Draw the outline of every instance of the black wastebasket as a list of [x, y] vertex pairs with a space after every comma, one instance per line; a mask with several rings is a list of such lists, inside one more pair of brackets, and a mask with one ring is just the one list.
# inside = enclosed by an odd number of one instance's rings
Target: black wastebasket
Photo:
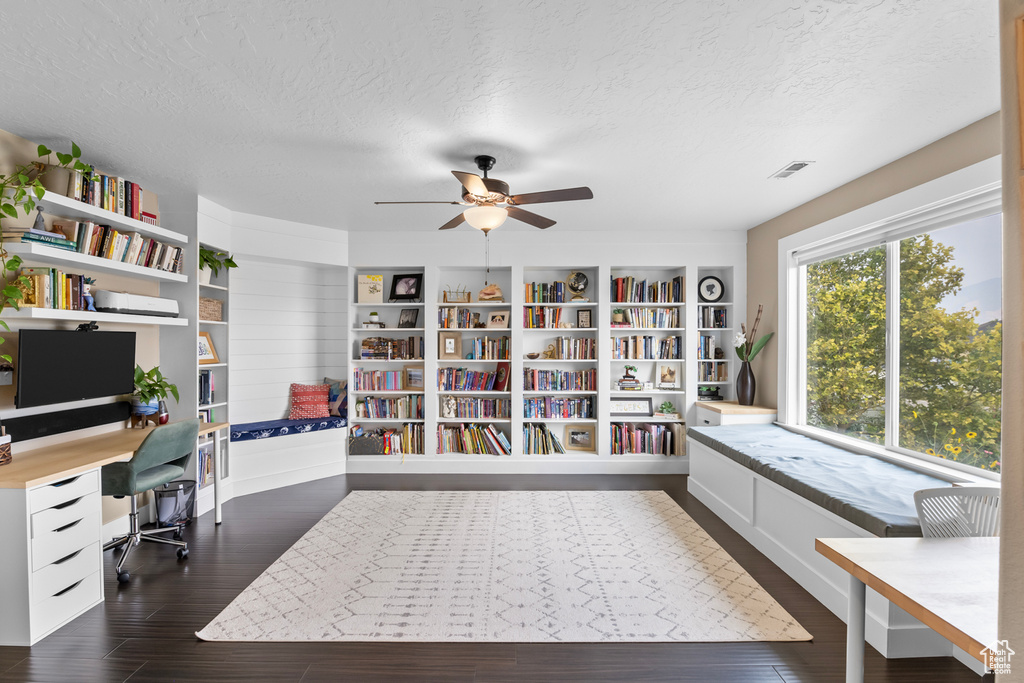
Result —
[[158, 526], [163, 527], [168, 527], [180, 524], [187, 525], [191, 523], [194, 512], [196, 489], [196, 480], [177, 480], [154, 489], [157, 510]]

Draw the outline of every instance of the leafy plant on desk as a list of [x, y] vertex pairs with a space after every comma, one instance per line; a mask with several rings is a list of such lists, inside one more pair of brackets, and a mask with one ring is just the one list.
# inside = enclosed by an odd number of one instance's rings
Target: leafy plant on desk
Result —
[[199, 254], [199, 269], [208, 268], [211, 272], [213, 276], [217, 276], [221, 268], [236, 268], [238, 267], [229, 254], [225, 252], [219, 252], [200, 247]]
[[[48, 162], [50, 154], [55, 154], [59, 164], [48, 165], [38, 161], [17, 166], [12, 172], [0, 175], [0, 274], [3, 278], [3, 288], [0, 292], [0, 315], [7, 306], [18, 310], [27, 288], [32, 284], [28, 278], [20, 276], [9, 282], [9, 275], [22, 267], [22, 259], [16, 255], [9, 255], [3, 245], [2, 224], [4, 217], [17, 219], [20, 208], [27, 217], [36, 208], [37, 202], [44, 197], [45, 189], [41, 180], [48, 170], [56, 168], [69, 169], [85, 173], [93, 169], [80, 161], [81, 149], [72, 141], [70, 153], [54, 152], [44, 145], [38, 145], [37, 152], [40, 159]], [[12, 363], [11, 355], [0, 353], [0, 359]], [[0, 326], [9, 331], [7, 323], [0, 318]], [[0, 338], [1, 345], [4, 339]]]
[[168, 382], [159, 369], [159, 366], [155, 366], [148, 372], [143, 371], [140, 365], [136, 365], [134, 377], [135, 391], [133, 395], [138, 397], [140, 403], [147, 404], [154, 400], [165, 399], [169, 394], [173, 395], [175, 402], [179, 401], [179, 393], [176, 385]]

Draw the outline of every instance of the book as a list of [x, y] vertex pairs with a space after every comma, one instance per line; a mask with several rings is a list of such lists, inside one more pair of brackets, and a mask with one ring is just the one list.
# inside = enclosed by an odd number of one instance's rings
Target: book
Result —
[[357, 303], [383, 303], [384, 277], [381, 275], [370, 274], [372, 275], [357, 275]]

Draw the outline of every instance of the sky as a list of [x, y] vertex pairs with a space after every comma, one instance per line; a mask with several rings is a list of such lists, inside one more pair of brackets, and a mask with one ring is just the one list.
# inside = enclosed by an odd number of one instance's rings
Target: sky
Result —
[[977, 308], [979, 312], [976, 320], [979, 324], [1002, 318], [1001, 305], [1001, 214], [997, 214], [932, 232], [933, 239], [954, 248], [955, 264], [964, 270], [964, 278], [960, 291], [943, 299], [940, 304], [949, 312], [966, 308]]

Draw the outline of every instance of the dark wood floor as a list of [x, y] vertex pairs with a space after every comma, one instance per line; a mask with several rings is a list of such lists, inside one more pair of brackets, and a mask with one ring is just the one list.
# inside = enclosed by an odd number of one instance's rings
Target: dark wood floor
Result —
[[[0, 647], [0, 681], [562, 681], [719, 681], [728, 683], [837, 682], [844, 680], [845, 627], [841, 622], [685, 491], [685, 476], [603, 476], [349, 475], [240, 498], [224, 505], [224, 525], [216, 527], [208, 513], [187, 530], [192, 556], [179, 563], [171, 548], [149, 543], [140, 547], [131, 560], [132, 583], [120, 587], [112, 573], [113, 553], [106, 553], [106, 601], [34, 647]], [[667, 491], [696, 520], [815, 637], [807, 643], [625, 644], [571, 644], [207, 643], [193, 636], [321, 517], [353, 489], [419, 490], [424, 489], [659, 489]], [[866, 663], [867, 681], [986, 682], [952, 658], [886, 660], [868, 646]]]

